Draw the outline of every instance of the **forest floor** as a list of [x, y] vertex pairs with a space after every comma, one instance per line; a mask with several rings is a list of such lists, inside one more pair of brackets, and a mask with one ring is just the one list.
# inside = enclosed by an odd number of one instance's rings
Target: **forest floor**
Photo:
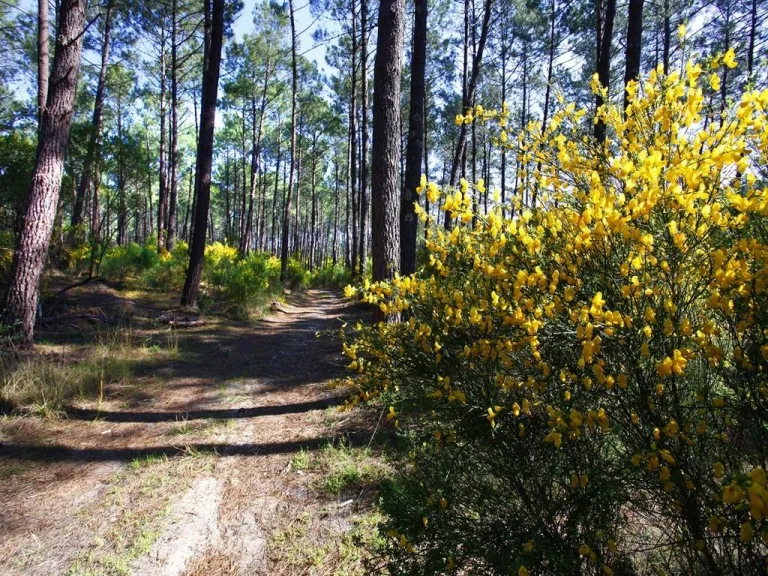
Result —
[[[129, 375], [106, 385], [97, 399], [83, 400], [55, 415], [0, 415], [0, 575], [161, 575], [166, 576], [292, 574], [364, 574], [378, 571], [364, 566], [380, 545], [375, 528], [380, 519], [374, 504], [378, 485], [390, 472], [373, 429], [378, 415], [337, 410], [343, 391], [329, 387], [330, 380], [344, 373], [338, 331], [347, 322], [366, 317], [364, 310], [351, 306], [335, 293], [317, 291], [288, 295], [282, 303], [274, 302], [264, 319], [244, 324], [211, 314], [201, 326], [175, 330], [158, 321], [171, 307], [174, 295], [121, 291], [98, 284], [68, 292], [62, 318], [73, 318], [40, 331], [34, 355], [61, 366], [80, 361], [94, 345], [109, 346], [106, 354], [127, 357]], [[119, 325], [100, 337], [101, 323], [77, 320], [85, 310], [94, 318], [120, 317]]]

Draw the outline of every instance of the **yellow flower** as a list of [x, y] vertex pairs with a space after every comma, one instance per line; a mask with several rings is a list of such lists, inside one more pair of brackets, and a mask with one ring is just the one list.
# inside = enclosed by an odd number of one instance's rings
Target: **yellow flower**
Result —
[[427, 200], [434, 204], [440, 196], [440, 190], [434, 182], [430, 182], [427, 186]]
[[518, 571], [518, 576], [529, 576], [529, 571], [523, 566], [521, 566]]
[[735, 52], [733, 48], [729, 48], [723, 57], [723, 63], [729, 68], [734, 68], [738, 65], [735, 59]]
[[710, 77], [709, 82], [710, 87], [715, 91], [719, 91], [721, 87], [721, 83], [719, 75], [717, 73], [713, 73]]
[[553, 430], [544, 438], [545, 442], [551, 443], [557, 448], [561, 447], [562, 439], [562, 435], [558, 432]]
[[416, 192], [419, 194], [423, 193], [426, 188], [427, 184], [427, 180], [426, 175], [422, 174], [421, 177], [420, 181], [420, 185], [416, 188]]
[[686, 28], [685, 24], [680, 24], [677, 30], [679, 39], [682, 40], [685, 36], [687, 32], [687, 28]]
[[750, 521], [746, 521], [741, 525], [740, 530], [740, 535], [743, 541], [748, 543], [752, 540], [754, 535], [754, 531], [752, 525]]

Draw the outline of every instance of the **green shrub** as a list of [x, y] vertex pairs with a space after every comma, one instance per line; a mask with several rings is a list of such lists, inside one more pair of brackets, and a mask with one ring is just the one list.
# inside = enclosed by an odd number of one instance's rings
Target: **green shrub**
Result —
[[299, 259], [293, 257], [289, 259], [286, 272], [285, 283], [290, 288], [299, 290], [305, 288], [309, 283], [311, 275], [304, 267]]
[[251, 252], [245, 257], [239, 256], [236, 249], [216, 243], [206, 248], [204, 278], [210, 290], [218, 295], [220, 300], [237, 308], [242, 312], [251, 306], [257, 306], [271, 296], [279, 291], [280, 263], [278, 259], [266, 253]]
[[317, 287], [339, 289], [344, 287], [352, 281], [352, 274], [343, 264], [338, 262], [334, 265], [329, 263], [321, 268], [312, 273], [309, 284], [313, 287]]
[[183, 241], [178, 241], [170, 253], [166, 252], [158, 256], [154, 250], [150, 248], [157, 258], [154, 265], [146, 269], [140, 279], [141, 283], [149, 287], [165, 291], [180, 291], [183, 287], [187, 268], [189, 263], [188, 244]]
[[[149, 245], [140, 245], [136, 243], [130, 243], [120, 246], [115, 246], [108, 249], [102, 259], [100, 273], [108, 278], [120, 281], [124, 281], [129, 278], [138, 279], [149, 270], [158, 265], [161, 259], [154, 248]], [[89, 248], [86, 256], [90, 254]]]
[[[629, 85], [629, 107], [608, 105], [598, 111], [614, 141], [601, 146], [582, 132], [590, 111], [562, 104], [545, 130], [533, 124], [520, 140], [525, 157], [520, 198], [540, 199], [535, 207], [509, 206], [473, 213], [473, 197], [484, 191], [483, 181], [441, 193], [434, 182], [421, 186], [433, 205], [438, 198], [454, 219], [450, 233], [436, 225], [429, 230], [429, 262], [413, 276], [363, 286], [362, 297], [393, 321], [359, 329], [358, 338], [345, 344], [356, 391], [349, 404], [378, 399], [408, 448], [399, 477], [383, 494], [392, 574], [585, 575], [764, 574], [768, 552], [768, 189], [767, 91], [747, 93], [722, 116], [706, 105], [715, 90], [702, 86], [703, 68], [691, 63], [682, 74], [652, 74], [642, 86]], [[477, 109], [478, 118], [505, 126], [510, 110], [491, 113]]]

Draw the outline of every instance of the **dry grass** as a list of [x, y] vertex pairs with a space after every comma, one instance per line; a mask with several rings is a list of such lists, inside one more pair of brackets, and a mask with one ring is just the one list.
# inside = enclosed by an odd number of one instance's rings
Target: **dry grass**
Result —
[[[81, 553], [67, 572], [67, 576], [127, 576], [133, 572], [132, 567], [133, 562], [148, 553], [161, 533], [165, 519], [173, 503], [199, 473], [211, 471], [215, 457], [193, 455], [179, 458], [150, 457], [135, 460], [131, 463], [130, 471], [124, 470], [116, 475], [109, 492], [99, 507], [101, 512], [94, 514], [94, 518], [101, 518], [102, 525], [88, 548]], [[108, 518], [104, 526], [104, 518]]]
[[39, 346], [33, 351], [16, 351], [8, 349], [0, 351], [0, 405], [15, 411], [45, 416], [54, 414], [72, 401], [85, 398], [103, 400], [109, 388], [127, 385], [131, 379], [133, 366], [151, 357], [172, 357], [178, 354], [179, 345], [178, 336], [170, 331], [162, 337], [141, 337], [129, 327], [119, 327], [100, 331], [91, 343], [77, 346]]

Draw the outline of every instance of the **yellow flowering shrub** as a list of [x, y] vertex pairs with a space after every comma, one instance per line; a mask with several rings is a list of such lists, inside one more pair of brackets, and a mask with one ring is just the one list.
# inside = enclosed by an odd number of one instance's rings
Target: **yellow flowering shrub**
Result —
[[353, 373], [346, 381], [354, 390], [348, 405], [376, 400], [407, 444], [408, 460], [397, 480], [383, 492], [393, 573], [552, 574], [764, 574], [768, 547], [768, 378], [768, 123], [768, 91], [746, 93], [721, 116], [719, 101], [702, 66], [690, 62], [682, 73], [653, 73], [630, 87], [628, 111], [609, 104], [598, 111], [610, 134], [604, 147], [589, 137], [588, 112], [561, 101], [546, 131], [534, 124], [518, 138], [506, 138], [506, 111], [472, 110], [460, 119], [499, 124], [498, 146], [516, 147], [524, 167], [525, 198], [536, 199], [535, 208], [495, 206], [489, 213], [472, 214], [473, 187], [464, 182], [458, 190], [440, 191], [434, 183], [422, 182], [421, 193], [444, 197], [443, 208], [457, 219], [450, 233], [432, 226], [427, 243], [429, 262], [414, 275], [360, 288], [361, 299], [402, 320], [362, 328], [343, 345]]

